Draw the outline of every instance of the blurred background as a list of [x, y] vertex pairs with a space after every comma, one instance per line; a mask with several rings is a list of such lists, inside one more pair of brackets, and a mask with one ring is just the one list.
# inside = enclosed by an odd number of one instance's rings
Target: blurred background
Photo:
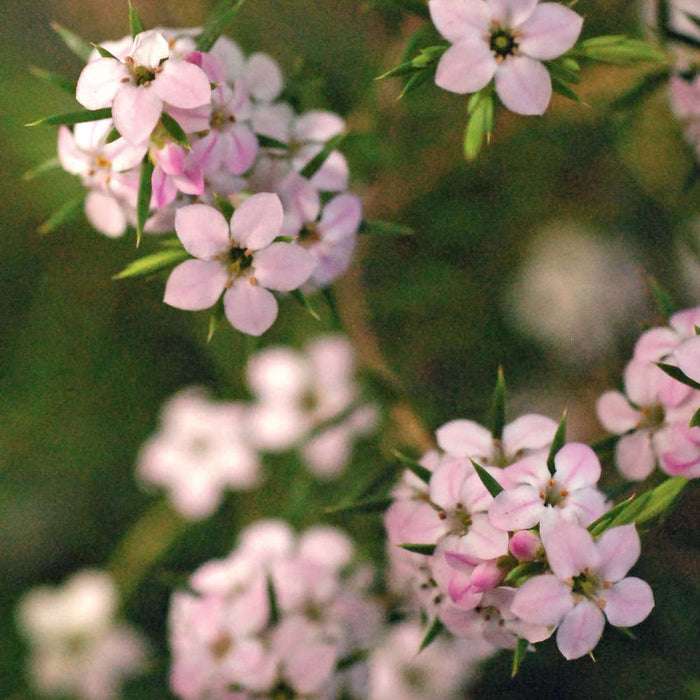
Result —
[[[279, 60], [300, 110], [326, 107], [346, 117], [351, 134], [345, 144], [355, 190], [365, 198], [366, 217], [396, 221], [414, 228], [416, 236], [364, 238], [350, 273], [336, 286], [340, 312], [365, 366], [399, 377], [423, 426], [430, 432], [453, 418], [484, 419], [499, 363], [509, 386], [509, 417], [536, 410], [557, 418], [568, 407], [571, 439], [596, 440], [604, 435], [593, 414], [596, 396], [617, 384], [639, 333], [663, 320], [649, 287], [650, 275], [670, 292], [679, 309], [700, 304], [700, 189], [693, 177], [693, 158], [670, 111], [664, 84], [630, 112], [614, 112], [607, 107], [656, 66], [588, 68], [580, 90], [583, 106], [555, 97], [544, 119], [500, 113], [493, 142], [472, 165], [460, 156], [467, 101], [428, 85], [398, 102], [401, 81], [372, 79], [398, 63], [407, 40], [422, 21], [392, 9], [391, 2], [258, 0], [247, 3], [229, 32], [247, 52], [265, 50]], [[134, 484], [133, 469], [139, 446], [155, 428], [161, 403], [178, 389], [193, 384], [209, 386], [218, 397], [243, 398], [242, 369], [250, 350], [292, 338], [298, 345], [333, 325], [321, 301], [322, 325], [292, 303], [284, 304], [278, 323], [255, 344], [225, 327], [206, 345], [207, 314], [186, 314], [162, 304], [162, 279], [114, 282], [110, 278], [135, 256], [133, 235], [114, 241], [95, 232], [83, 221], [41, 237], [37, 227], [57, 208], [82, 190], [78, 180], [59, 170], [26, 183], [21, 174], [55, 154], [56, 129], [22, 125], [39, 117], [78, 108], [69, 96], [33, 78], [27, 71], [33, 64], [75, 78], [82, 67], [49, 27], [54, 19], [94, 42], [128, 34], [126, 2], [54, 0], [38, 3], [4, 0], [0, 39], [0, 174], [3, 190], [0, 280], [0, 697], [30, 698], [23, 672], [23, 644], [13, 626], [16, 597], [38, 582], [58, 582], [80, 567], [103, 566], [121, 537], [153, 499]], [[550, 642], [528, 658], [516, 680], [510, 680], [508, 655], [488, 663], [465, 698], [700, 698], [696, 658], [698, 639], [698, 495], [693, 489], [665, 522], [644, 538], [645, 553], [634, 572], [651, 582], [658, 603], [652, 616], [636, 629], [637, 641], [608, 634], [596, 650], [597, 661], [565, 662]], [[275, 510], [284, 499], [284, 478], [250, 499], [231, 496], [213, 519], [189, 529], [169, 554], [169, 566], [184, 572], [231, 549], [236, 527]], [[581, 0], [575, 9], [586, 18], [584, 37], [605, 33], [643, 34], [640, 6], [626, 0]], [[214, 4], [204, 0], [185, 3], [139, 0], [136, 5], [145, 26], [198, 26]], [[161, 648], [168, 589], [161, 581], [147, 581], [126, 613]], [[363, 539], [366, 552], [382, 550], [379, 517], [341, 521]], [[164, 698], [165, 660], [148, 679], [133, 682], [126, 697]], [[370, 474], [387, 456], [366, 443], [334, 496], [359, 473]], [[396, 432], [396, 444], [416, 444], [412, 436]], [[320, 510], [304, 516], [309, 523], [324, 517]], [[321, 494], [333, 506], [333, 487]], [[271, 466], [284, 472], [283, 459]]]

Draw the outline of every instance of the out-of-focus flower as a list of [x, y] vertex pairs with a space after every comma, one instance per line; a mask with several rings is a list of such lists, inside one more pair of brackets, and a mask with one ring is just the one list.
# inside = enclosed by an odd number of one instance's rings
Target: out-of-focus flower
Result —
[[354, 558], [354, 549], [350, 540], [340, 531], [326, 527], [312, 528], [298, 538], [280, 521], [263, 521], [255, 524], [242, 533], [240, 546], [226, 559], [205, 564], [190, 578], [190, 586], [196, 595], [179, 591], [173, 596], [169, 619], [172, 654], [171, 687], [177, 695], [188, 700], [222, 697], [233, 687], [244, 693], [266, 695], [281, 683], [297, 694], [330, 697], [330, 689], [335, 687], [337, 662], [354, 651], [366, 648], [379, 629], [378, 610], [364, 591], [364, 584], [344, 574]]
[[199, 519], [211, 515], [220, 503], [223, 491], [249, 489], [259, 482], [259, 464], [256, 451], [246, 441], [246, 406], [239, 402], [213, 402], [201, 390], [190, 389], [181, 392], [170, 399], [163, 408], [160, 428], [142, 447], [138, 458], [137, 476], [145, 482], [168, 488], [171, 501], [178, 512], [190, 519]]
[[60, 587], [54, 588], [43, 586], [37, 587], [26, 593], [20, 602], [17, 614], [18, 626], [30, 644], [29, 676], [37, 691], [45, 694], [77, 697], [83, 700], [112, 700], [120, 696], [120, 687], [126, 679], [139, 673], [146, 661], [146, 647], [141, 637], [131, 627], [116, 620], [118, 601], [117, 592], [112, 581], [104, 572], [86, 570], [73, 575]]
[[696, 70], [681, 71], [671, 77], [669, 85], [671, 106], [675, 115], [682, 123], [686, 140], [695, 150], [697, 159], [700, 160], [700, 73]]
[[307, 346], [301, 355], [290, 348], [271, 347], [250, 358], [246, 371], [248, 383], [256, 399], [249, 411], [249, 425], [252, 441], [262, 449], [273, 451], [287, 450], [298, 445], [306, 462], [313, 473], [322, 478], [334, 477], [341, 472], [349, 459], [355, 439], [370, 432], [376, 426], [376, 409], [361, 400], [355, 374], [353, 351], [349, 341], [341, 336], [321, 336]]
[[549, 2], [538, 4], [538, 0], [430, 0], [429, 7], [432, 20], [438, 30], [452, 45], [442, 56], [438, 65], [435, 80], [438, 87], [461, 94], [477, 92], [494, 80], [496, 92], [502, 103], [513, 112], [526, 115], [541, 115], [546, 111], [552, 92], [551, 76], [541, 61], [557, 58], [573, 47], [582, 29], [583, 19], [572, 10], [558, 3]]

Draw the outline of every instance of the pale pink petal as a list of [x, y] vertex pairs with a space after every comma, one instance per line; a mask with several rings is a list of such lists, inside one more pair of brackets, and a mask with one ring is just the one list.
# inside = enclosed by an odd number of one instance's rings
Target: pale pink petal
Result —
[[679, 334], [684, 338], [691, 338], [696, 334], [695, 327], [700, 325], [700, 307], [696, 307], [678, 312], [671, 316], [669, 320], [669, 325]]
[[565, 500], [565, 511], [575, 514], [577, 522], [585, 527], [589, 525], [593, 522], [609, 509], [605, 495], [597, 489], [592, 487], [590, 488], [577, 489], [567, 496]]
[[132, 144], [140, 144], [148, 140], [160, 118], [162, 107], [162, 101], [151, 87], [136, 86], [129, 83], [121, 86], [114, 99], [112, 110], [115, 126], [121, 135]]
[[185, 166], [185, 149], [173, 143], [166, 143], [162, 148], [156, 149], [152, 149], [151, 152], [155, 162], [166, 174], [171, 175], [181, 174]]
[[637, 427], [642, 417], [640, 412], [632, 407], [626, 397], [621, 393], [617, 391], [609, 391], [600, 396], [597, 402], [596, 407], [599, 420], [605, 429], [614, 434], [621, 434]]
[[487, 429], [472, 421], [459, 419], [448, 422], [439, 428], [436, 432], [436, 439], [441, 449], [456, 457], [470, 457], [475, 460], [480, 459], [488, 461], [493, 453], [493, 441], [491, 433]]
[[583, 526], [569, 521], [556, 509], [547, 509], [546, 516], [541, 519], [540, 534], [549, 565], [555, 575], [561, 579], [565, 580], [580, 574], [586, 568], [597, 568], [600, 558], [591, 535]]
[[86, 216], [89, 222], [100, 232], [112, 238], [121, 236], [125, 232], [127, 223], [126, 215], [122, 206], [115, 198], [110, 195], [97, 191], [91, 191], [86, 198], [85, 207]]
[[435, 78], [435, 84], [444, 89], [458, 94], [473, 93], [486, 86], [497, 71], [497, 62], [487, 43], [481, 37], [462, 41], [451, 46], [442, 56], [439, 61]]
[[430, 0], [429, 5], [430, 15], [433, 23], [442, 36], [452, 43], [471, 37], [480, 37], [488, 33], [490, 18], [488, 6], [483, 0]]
[[305, 249], [294, 243], [277, 242], [270, 245], [254, 254], [254, 273], [260, 285], [269, 289], [281, 291], [290, 291], [299, 287], [308, 280], [317, 264], [316, 259]]
[[345, 121], [338, 115], [329, 111], [319, 110], [314, 110], [303, 113], [296, 121], [293, 128], [293, 139], [302, 143], [312, 141], [324, 143], [345, 130]]
[[[692, 388], [685, 384], [672, 378], [660, 369], [655, 367], [655, 373], [657, 380], [657, 392], [658, 400], [664, 408], [673, 408], [683, 403], [692, 392]], [[670, 359], [675, 356], [672, 354]], [[670, 363], [675, 364], [672, 360]]]
[[548, 450], [542, 450], [542, 451], [527, 455], [518, 461], [504, 469], [504, 475], [508, 481], [503, 484], [510, 483], [515, 485], [522, 484], [526, 484], [537, 489], [538, 493], [546, 488], [547, 483], [551, 477], [547, 465]]
[[236, 208], [231, 219], [230, 228], [233, 239], [242, 247], [258, 250], [269, 245], [280, 232], [283, 221], [283, 208], [279, 197], [273, 193], [258, 193], [247, 198]]
[[636, 625], [645, 619], [654, 607], [654, 599], [652, 590], [646, 582], [638, 578], [628, 577], [618, 582], [611, 588], [602, 592], [600, 598], [605, 601], [604, 613], [611, 624], [620, 627], [628, 627]]
[[520, 561], [531, 561], [535, 560], [541, 547], [541, 543], [537, 534], [530, 530], [521, 530], [514, 533], [509, 542], [509, 551]]
[[528, 18], [531, 16], [536, 7], [538, 0], [488, 0], [488, 5], [491, 11], [492, 17], [507, 27], [512, 29], [516, 28]]
[[478, 565], [473, 571], [471, 578], [473, 590], [476, 592], [483, 592], [497, 586], [503, 578], [505, 573], [503, 569], [499, 567], [497, 559], [492, 559]]
[[192, 167], [186, 169], [181, 175], [171, 176], [178, 190], [186, 194], [193, 195], [203, 195], [205, 191], [204, 173], [201, 167]]
[[325, 205], [318, 227], [325, 239], [335, 240], [343, 237], [355, 235], [359, 227], [362, 219], [362, 203], [359, 197], [349, 194], [341, 194], [334, 197]]
[[470, 610], [476, 607], [483, 597], [483, 592], [474, 590], [471, 584], [471, 575], [460, 571], [452, 569], [450, 575], [447, 590], [450, 600], [461, 609]]
[[550, 446], [557, 428], [557, 423], [548, 417], [537, 414], [525, 414], [504, 427], [503, 434], [503, 444], [505, 453], [510, 456], [515, 456], [522, 450], [541, 449]]
[[283, 77], [278, 63], [265, 53], [255, 53], [250, 55], [243, 69], [242, 76], [251, 95], [256, 99], [265, 102], [270, 102], [278, 96], [283, 86]]
[[301, 226], [306, 222], [315, 222], [322, 208], [318, 191], [307, 179], [294, 172], [290, 172], [279, 186], [280, 195], [285, 204], [285, 214]]
[[211, 105], [203, 105], [197, 108], [189, 110], [180, 109], [171, 105], [166, 105], [164, 110], [173, 117], [187, 134], [205, 131], [210, 128], [210, 123], [212, 110]]
[[605, 581], [610, 582], [620, 581], [636, 562], [641, 554], [641, 542], [634, 523], [623, 526], [615, 527], [606, 531], [597, 542], [597, 546], [601, 559], [599, 570]]
[[[469, 638], [480, 637], [483, 633], [484, 621], [482, 616], [474, 612], [473, 608], [469, 610], [465, 610], [454, 605], [444, 604], [439, 611], [439, 617], [441, 621], [449, 631], [456, 635]], [[392, 697], [389, 694], [385, 697]]]
[[171, 273], [166, 284], [164, 302], [176, 308], [187, 310], [199, 310], [211, 307], [217, 300], [224, 289], [227, 279], [226, 270], [217, 261], [187, 260], [176, 267]]
[[133, 59], [136, 65], [151, 68], [157, 68], [163, 60], [168, 58], [170, 50], [168, 42], [162, 34], [157, 30], [150, 30], [139, 33], [134, 39], [133, 47], [130, 55]]
[[690, 378], [697, 382], [700, 382], [700, 336], [696, 336], [680, 344], [674, 351], [674, 355], [680, 369]]
[[628, 480], [639, 481], [648, 477], [655, 467], [656, 459], [652, 449], [651, 436], [648, 430], [640, 430], [634, 433], [621, 437], [616, 447], [616, 462], [619, 470]]
[[72, 133], [67, 126], [59, 126], [57, 150], [60, 162], [63, 169], [72, 174], [79, 175], [86, 174], [90, 167], [90, 157], [77, 147]]
[[596, 454], [589, 446], [582, 443], [568, 443], [556, 453], [554, 460], [556, 470], [554, 476], [555, 480], [568, 491], [594, 486], [598, 482], [601, 472], [600, 462]]
[[648, 407], [658, 404], [658, 394], [659, 374], [660, 370], [650, 361], [633, 358], [624, 369], [624, 382], [627, 395], [632, 403], [639, 407]]
[[653, 328], [642, 334], [635, 345], [634, 352], [634, 358], [641, 361], [649, 361], [653, 362], [661, 360], [665, 356], [672, 352], [675, 347], [679, 344], [679, 338], [676, 332], [669, 328]]
[[80, 74], [77, 84], [76, 93], [76, 100], [87, 109], [93, 110], [110, 106], [117, 92], [122, 86], [121, 79], [129, 76], [126, 66], [121, 62], [111, 58], [101, 58], [87, 64]]
[[[384, 517], [384, 521], [390, 543], [394, 544], [415, 543], [435, 543], [446, 531], [445, 522], [439, 519], [436, 511], [426, 501], [412, 500], [397, 500], [387, 510]], [[414, 555], [418, 557], [423, 555]]]
[[495, 73], [495, 85], [498, 96], [505, 107], [516, 113], [526, 115], [542, 115], [546, 110], [550, 100], [552, 92], [551, 78], [547, 70], [540, 62], [525, 55], [508, 57], [498, 68]]
[[543, 625], [557, 625], [573, 609], [574, 603], [570, 586], [553, 575], [547, 574], [530, 578], [517, 589], [511, 607], [511, 612], [518, 617], [526, 622]]
[[226, 135], [226, 152], [224, 156], [224, 162], [227, 168], [232, 174], [239, 175], [244, 173], [252, 166], [259, 149], [258, 141], [256, 137], [249, 127], [244, 124], [234, 124], [228, 131]]
[[258, 285], [253, 285], [246, 279], [241, 279], [236, 282], [233, 287], [224, 294], [225, 315], [234, 328], [250, 335], [259, 336], [273, 324], [278, 312], [278, 306], [274, 295], [266, 289]]
[[474, 474], [474, 469], [468, 461], [461, 459], [454, 459], [440, 465], [434, 472], [430, 480], [429, 488], [430, 498], [432, 502], [447, 510], [453, 510], [461, 498], [461, 490], [465, 480]]
[[548, 2], [539, 4], [527, 20], [518, 27], [520, 35], [518, 39], [519, 48], [522, 53], [540, 60], [550, 60], [563, 54], [574, 46], [580, 34], [583, 23], [583, 18], [575, 12], [567, 7], [557, 3]]
[[161, 209], [171, 203], [177, 195], [177, 188], [172, 180], [160, 167], [156, 167], [153, 172], [151, 179], [152, 193], [151, 208]]
[[121, 138], [103, 146], [102, 149], [102, 154], [111, 164], [112, 172], [124, 172], [136, 167], [140, 164], [148, 149], [148, 143], [137, 145], [129, 143], [126, 139]]
[[474, 514], [472, 518], [472, 523], [469, 527], [466, 535], [459, 538], [457, 550], [469, 558], [483, 560], [493, 559], [508, 554], [508, 533], [491, 525], [486, 514]]
[[153, 82], [151, 86], [162, 101], [182, 109], [190, 109], [200, 107], [209, 103], [211, 98], [211, 89], [209, 80], [203, 70], [193, 64], [183, 60], [175, 59], [170, 59], [162, 65], [162, 70]]
[[537, 489], [527, 485], [522, 485], [512, 489], [504, 490], [496, 496], [489, 509], [489, 520], [494, 527], [504, 531], [512, 531], [534, 527], [540, 520], [545, 507]]
[[113, 126], [112, 119], [103, 119], [90, 122], [84, 122], [74, 125], [73, 129], [73, 133], [76, 145], [81, 149], [85, 151], [95, 151], [104, 148], [106, 138]]
[[605, 624], [605, 618], [599, 607], [589, 599], [584, 599], [565, 617], [558, 629], [556, 638], [558, 647], [563, 656], [569, 660], [582, 657], [592, 650], [600, 640]]
[[193, 256], [204, 259], [208, 259], [226, 252], [230, 246], [228, 234], [228, 224], [222, 214], [212, 207], [202, 204], [193, 204], [179, 208], [175, 215], [175, 226], [176, 232], [185, 249]]
[[[311, 179], [311, 183], [320, 191], [335, 192], [345, 191], [348, 187], [349, 173], [349, 167], [344, 155], [340, 151], [336, 150], [331, 152], [326, 160]], [[297, 164], [306, 158], [306, 153], [314, 146], [305, 146], [298, 152], [298, 158], [293, 159], [294, 167], [300, 169], [304, 167]]]

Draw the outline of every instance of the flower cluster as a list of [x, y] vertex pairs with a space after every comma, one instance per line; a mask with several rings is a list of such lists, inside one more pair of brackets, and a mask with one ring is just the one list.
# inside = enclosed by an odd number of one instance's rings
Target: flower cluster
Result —
[[359, 570], [352, 571], [355, 547], [344, 533], [331, 527], [314, 527], [297, 537], [285, 522], [268, 520], [255, 523], [241, 533], [238, 546], [226, 559], [209, 562], [194, 572], [189, 581], [191, 592], [176, 592], [172, 598], [169, 616], [170, 638], [173, 660], [170, 680], [173, 693], [187, 700], [221, 697], [239, 698], [292, 696], [339, 697], [346, 691], [348, 697], [362, 697], [362, 692], [353, 686], [363, 674], [351, 673], [355, 668], [337, 674], [338, 663], [353, 653], [366, 648], [378, 631], [380, 620], [378, 609], [366, 593], [367, 577]]
[[[198, 51], [194, 30], [152, 29], [96, 48], [78, 80], [76, 98], [86, 109], [105, 111], [107, 118], [59, 128], [58, 155], [64, 170], [79, 176], [87, 189], [86, 216], [98, 230], [111, 237], [123, 235], [128, 224], [143, 226], [145, 232], [160, 233], [175, 229], [184, 249], [196, 259], [184, 262], [172, 273], [164, 299], [170, 305], [191, 310], [211, 307], [224, 291], [225, 316], [240, 331], [258, 336], [274, 322], [278, 304], [269, 290], [289, 292], [306, 283], [313, 289], [329, 285], [349, 267], [362, 217], [361, 199], [348, 192], [348, 165], [339, 150], [321, 153], [327, 142], [345, 131], [345, 121], [331, 112], [315, 110], [299, 115], [280, 97], [284, 82], [280, 69], [273, 59], [261, 52], [246, 57], [232, 40], [221, 36], [209, 52]], [[237, 208], [230, 224], [214, 205]], [[140, 197], [150, 190], [150, 200], [141, 212]]]
[[590, 652], [603, 633], [603, 609], [612, 625], [630, 625], [642, 621], [654, 604], [649, 586], [623, 576], [639, 556], [639, 541], [634, 526], [609, 529], [597, 543], [586, 528], [607, 511], [606, 498], [596, 487], [602, 468], [592, 448], [580, 443], [568, 443], [550, 454], [557, 424], [542, 415], [524, 415], [503, 429], [502, 438], [495, 438], [488, 430], [468, 420], [455, 420], [441, 427], [436, 434], [441, 451], [427, 454], [421, 462], [430, 477], [423, 483], [413, 474], [405, 476], [385, 517], [395, 584], [409, 590], [423, 608], [456, 635], [486, 640], [498, 648], [516, 648], [518, 638], [533, 643], [547, 639], [558, 627], [557, 644], [565, 658], [575, 658]]
[[353, 441], [374, 429], [377, 421], [376, 408], [362, 401], [355, 376], [353, 351], [347, 338], [339, 335], [318, 336], [301, 354], [287, 347], [271, 347], [252, 356], [247, 367], [248, 384], [255, 397], [255, 401], [212, 401], [202, 389], [186, 389], [173, 396], [163, 407], [159, 429], [140, 449], [136, 476], [145, 484], [165, 487], [176, 510], [188, 519], [195, 520], [210, 516], [219, 505], [224, 489], [247, 490], [258, 485], [262, 479], [259, 451], [278, 452], [298, 448], [308, 469], [318, 478], [329, 479], [340, 474], [351, 457]]
[[146, 662], [146, 648], [140, 636], [130, 627], [117, 621], [118, 594], [111, 579], [104, 572], [85, 570], [75, 574], [58, 588], [36, 587], [25, 594], [18, 607], [18, 626], [29, 642], [31, 654], [29, 668], [32, 684], [42, 694], [69, 696], [87, 700], [109, 700], [119, 697], [122, 682], [140, 671]]
[[661, 362], [679, 367], [689, 377], [697, 381], [700, 377], [700, 359], [695, 329], [700, 323], [700, 307], [675, 313], [670, 319], [669, 326], [652, 328], [644, 333], [636, 343], [633, 356], [624, 372], [625, 394], [618, 391], [608, 391], [599, 398], [597, 408], [599, 419], [607, 430], [621, 436], [616, 447], [616, 463], [621, 472], [628, 480], [641, 480], [650, 475], [657, 464], [668, 475], [692, 478], [700, 477], [700, 427], [690, 427], [691, 418], [700, 407], [700, 392], [673, 378], [656, 365]]
[[582, 28], [583, 19], [571, 9], [558, 3], [548, 2], [540, 3], [536, 0], [430, 0], [429, 5], [431, 18], [436, 28], [451, 44], [439, 60], [435, 80], [436, 84], [443, 89], [461, 94], [478, 92], [494, 81], [495, 91], [503, 105], [511, 111], [525, 115], [541, 115], [547, 110], [552, 93], [552, 82], [549, 72], [542, 62], [554, 59], [564, 54], [575, 45]]

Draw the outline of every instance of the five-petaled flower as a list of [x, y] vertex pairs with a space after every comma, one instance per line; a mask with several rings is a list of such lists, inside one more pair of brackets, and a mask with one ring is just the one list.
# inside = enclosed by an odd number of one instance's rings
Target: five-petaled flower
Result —
[[211, 307], [225, 289], [224, 302], [225, 316], [236, 329], [252, 335], [260, 335], [270, 327], [277, 316], [278, 306], [275, 297], [269, 290], [290, 291], [307, 282], [316, 265], [316, 260], [310, 253], [295, 243], [273, 242], [282, 229], [283, 211], [278, 195], [271, 193], [259, 193], [249, 197], [234, 212], [229, 226], [224, 217], [218, 210], [203, 204], [188, 205], [177, 210], [175, 218], [175, 230], [185, 249], [196, 258], [185, 261], [175, 268], [167, 281], [164, 300], [168, 305], [187, 310], [199, 310]]
[[552, 95], [552, 82], [548, 71], [541, 62], [559, 57], [574, 46], [581, 31], [583, 20], [576, 12], [558, 3], [546, 3], [538, 4], [538, 0], [430, 0], [429, 7], [432, 20], [439, 32], [452, 44], [439, 60], [435, 81], [439, 87], [460, 94], [477, 92], [488, 85], [493, 77], [496, 92], [502, 103], [511, 111], [526, 115], [542, 115], [545, 111]]

